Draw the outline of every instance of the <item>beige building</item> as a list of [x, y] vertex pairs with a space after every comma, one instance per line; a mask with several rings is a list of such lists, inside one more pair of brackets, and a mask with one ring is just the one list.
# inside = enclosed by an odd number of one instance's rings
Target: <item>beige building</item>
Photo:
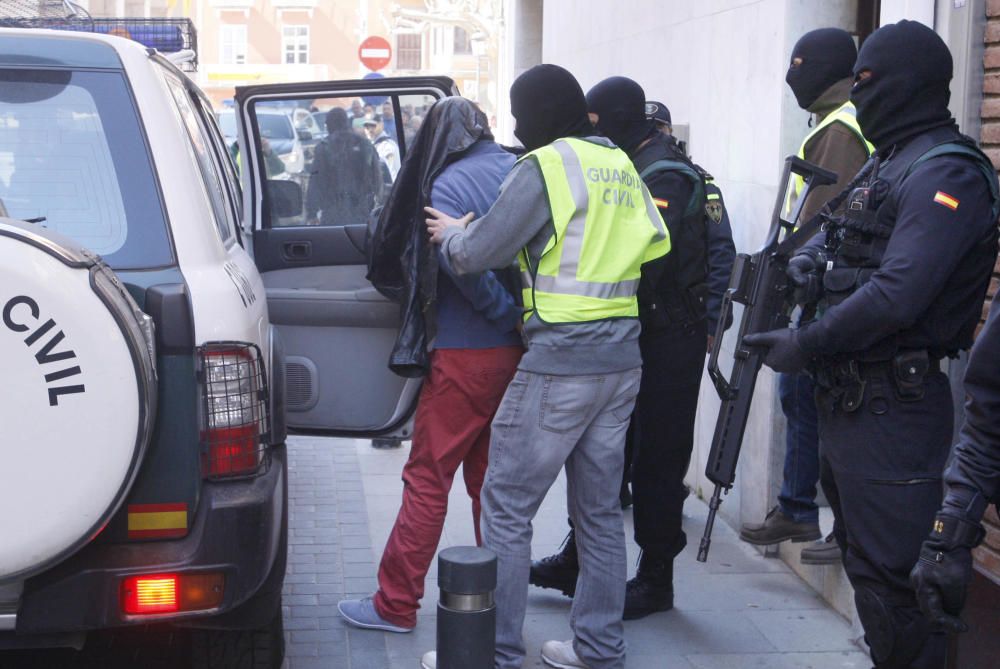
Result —
[[[379, 72], [388, 76], [443, 74], [454, 78], [466, 96], [478, 100], [491, 112], [496, 106], [496, 45], [502, 40], [498, 33], [489, 33], [469, 18], [480, 3], [459, 2], [441, 3], [410, 0], [167, 0], [169, 15], [192, 17], [198, 32], [198, 83], [217, 104], [232, 97], [235, 85], [360, 78], [370, 71], [359, 60], [359, 45], [368, 36], [380, 36], [389, 41], [392, 52], [390, 64]], [[462, 11], [451, 11], [461, 5]]]

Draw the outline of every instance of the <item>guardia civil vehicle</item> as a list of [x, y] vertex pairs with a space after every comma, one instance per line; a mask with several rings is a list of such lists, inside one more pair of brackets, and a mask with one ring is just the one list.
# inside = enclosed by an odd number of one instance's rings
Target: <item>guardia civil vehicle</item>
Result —
[[[401, 150], [405, 151], [402, 110], [408, 105], [419, 111], [454, 89], [447, 79], [405, 79], [255, 87], [239, 91], [237, 110], [242, 169], [231, 159], [209, 100], [174, 62], [152, 49], [119, 37], [50, 30], [0, 29], [0, 492], [0, 660], [8, 649], [83, 646], [89, 632], [159, 622], [192, 629], [191, 667], [278, 668], [282, 658], [281, 595], [288, 539], [287, 426], [320, 434], [404, 437], [419, 383], [395, 377], [385, 367], [398, 324], [398, 310], [365, 281], [365, 220], [337, 220], [321, 185], [270, 177], [261, 152], [256, 112], [281, 101], [306, 101], [321, 110], [348, 106], [355, 97], [393, 101]], [[316, 209], [330, 213], [316, 226]]]

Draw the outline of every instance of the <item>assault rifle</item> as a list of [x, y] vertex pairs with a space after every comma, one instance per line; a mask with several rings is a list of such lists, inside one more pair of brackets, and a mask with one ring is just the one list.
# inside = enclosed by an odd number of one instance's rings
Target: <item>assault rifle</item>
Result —
[[[705, 472], [707, 478], [715, 484], [706, 525], [697, 558], [701, 563], [706, 561], [711, 542], [711, 536], [723, 489], [727, 492], [732, 488], [757, 377], [766, 353], [764, 348], [746, 346], [743, 341], [746, 335], [789, 326], [792, 293], [786, 274], [787, 264], [794, 252], [818, 232], [824, 218], [838, 207], [850, 191], [846, 190], [827, 204], [820, 213], [801, 226], [796, 224], [807, 197], [813, 188], [836, 183], [838, 175], [791, 155], [785, 162], [781, 184], [771, 220], [771, 224], [765, 244], [756, 254], [737, 254], [727, 291], [724, 295], [714, 345], [708, 362], [708, 371], [722, 402]], [[718, 360], [726, 324], [731, 319], [733, 302], [745, 305], [739, 328], [732, 371], [729, 380], [720, 370]], [[793, 173], [803, 178], [804, 184], [788, 218], [784, 218], [787, 186]]]

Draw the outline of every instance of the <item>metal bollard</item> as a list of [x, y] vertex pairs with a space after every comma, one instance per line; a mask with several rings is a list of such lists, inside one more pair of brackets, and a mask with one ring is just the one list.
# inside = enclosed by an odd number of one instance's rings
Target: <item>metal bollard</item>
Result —
[[496, 611], [494, 599], [497, 577], [497, 557], [491, 550], [477, 547], [453, 547], [440, 551], [438, 558], [438, 577], [440, 592], [437, 615], [437, 669], [492, 669], [494, 665], [496, 630]]

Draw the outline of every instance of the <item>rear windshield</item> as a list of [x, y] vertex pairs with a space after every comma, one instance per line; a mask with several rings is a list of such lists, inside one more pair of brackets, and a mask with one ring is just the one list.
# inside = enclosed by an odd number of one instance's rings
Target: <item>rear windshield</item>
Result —
[[102, 256], [115, 269], [133, 269], [172, 265], [172, 253], [156, 181], [136, 111], [122, 73], [88, 71], [0, 69], [0, 212], [17, 219], [40, 219], [39, 224], [69, 237]]
[[257, 120], [260, 130], [262, 136], [269, 139], [293, 139], [291, 122], [285, 114], [263, 113], [257, 114]]

